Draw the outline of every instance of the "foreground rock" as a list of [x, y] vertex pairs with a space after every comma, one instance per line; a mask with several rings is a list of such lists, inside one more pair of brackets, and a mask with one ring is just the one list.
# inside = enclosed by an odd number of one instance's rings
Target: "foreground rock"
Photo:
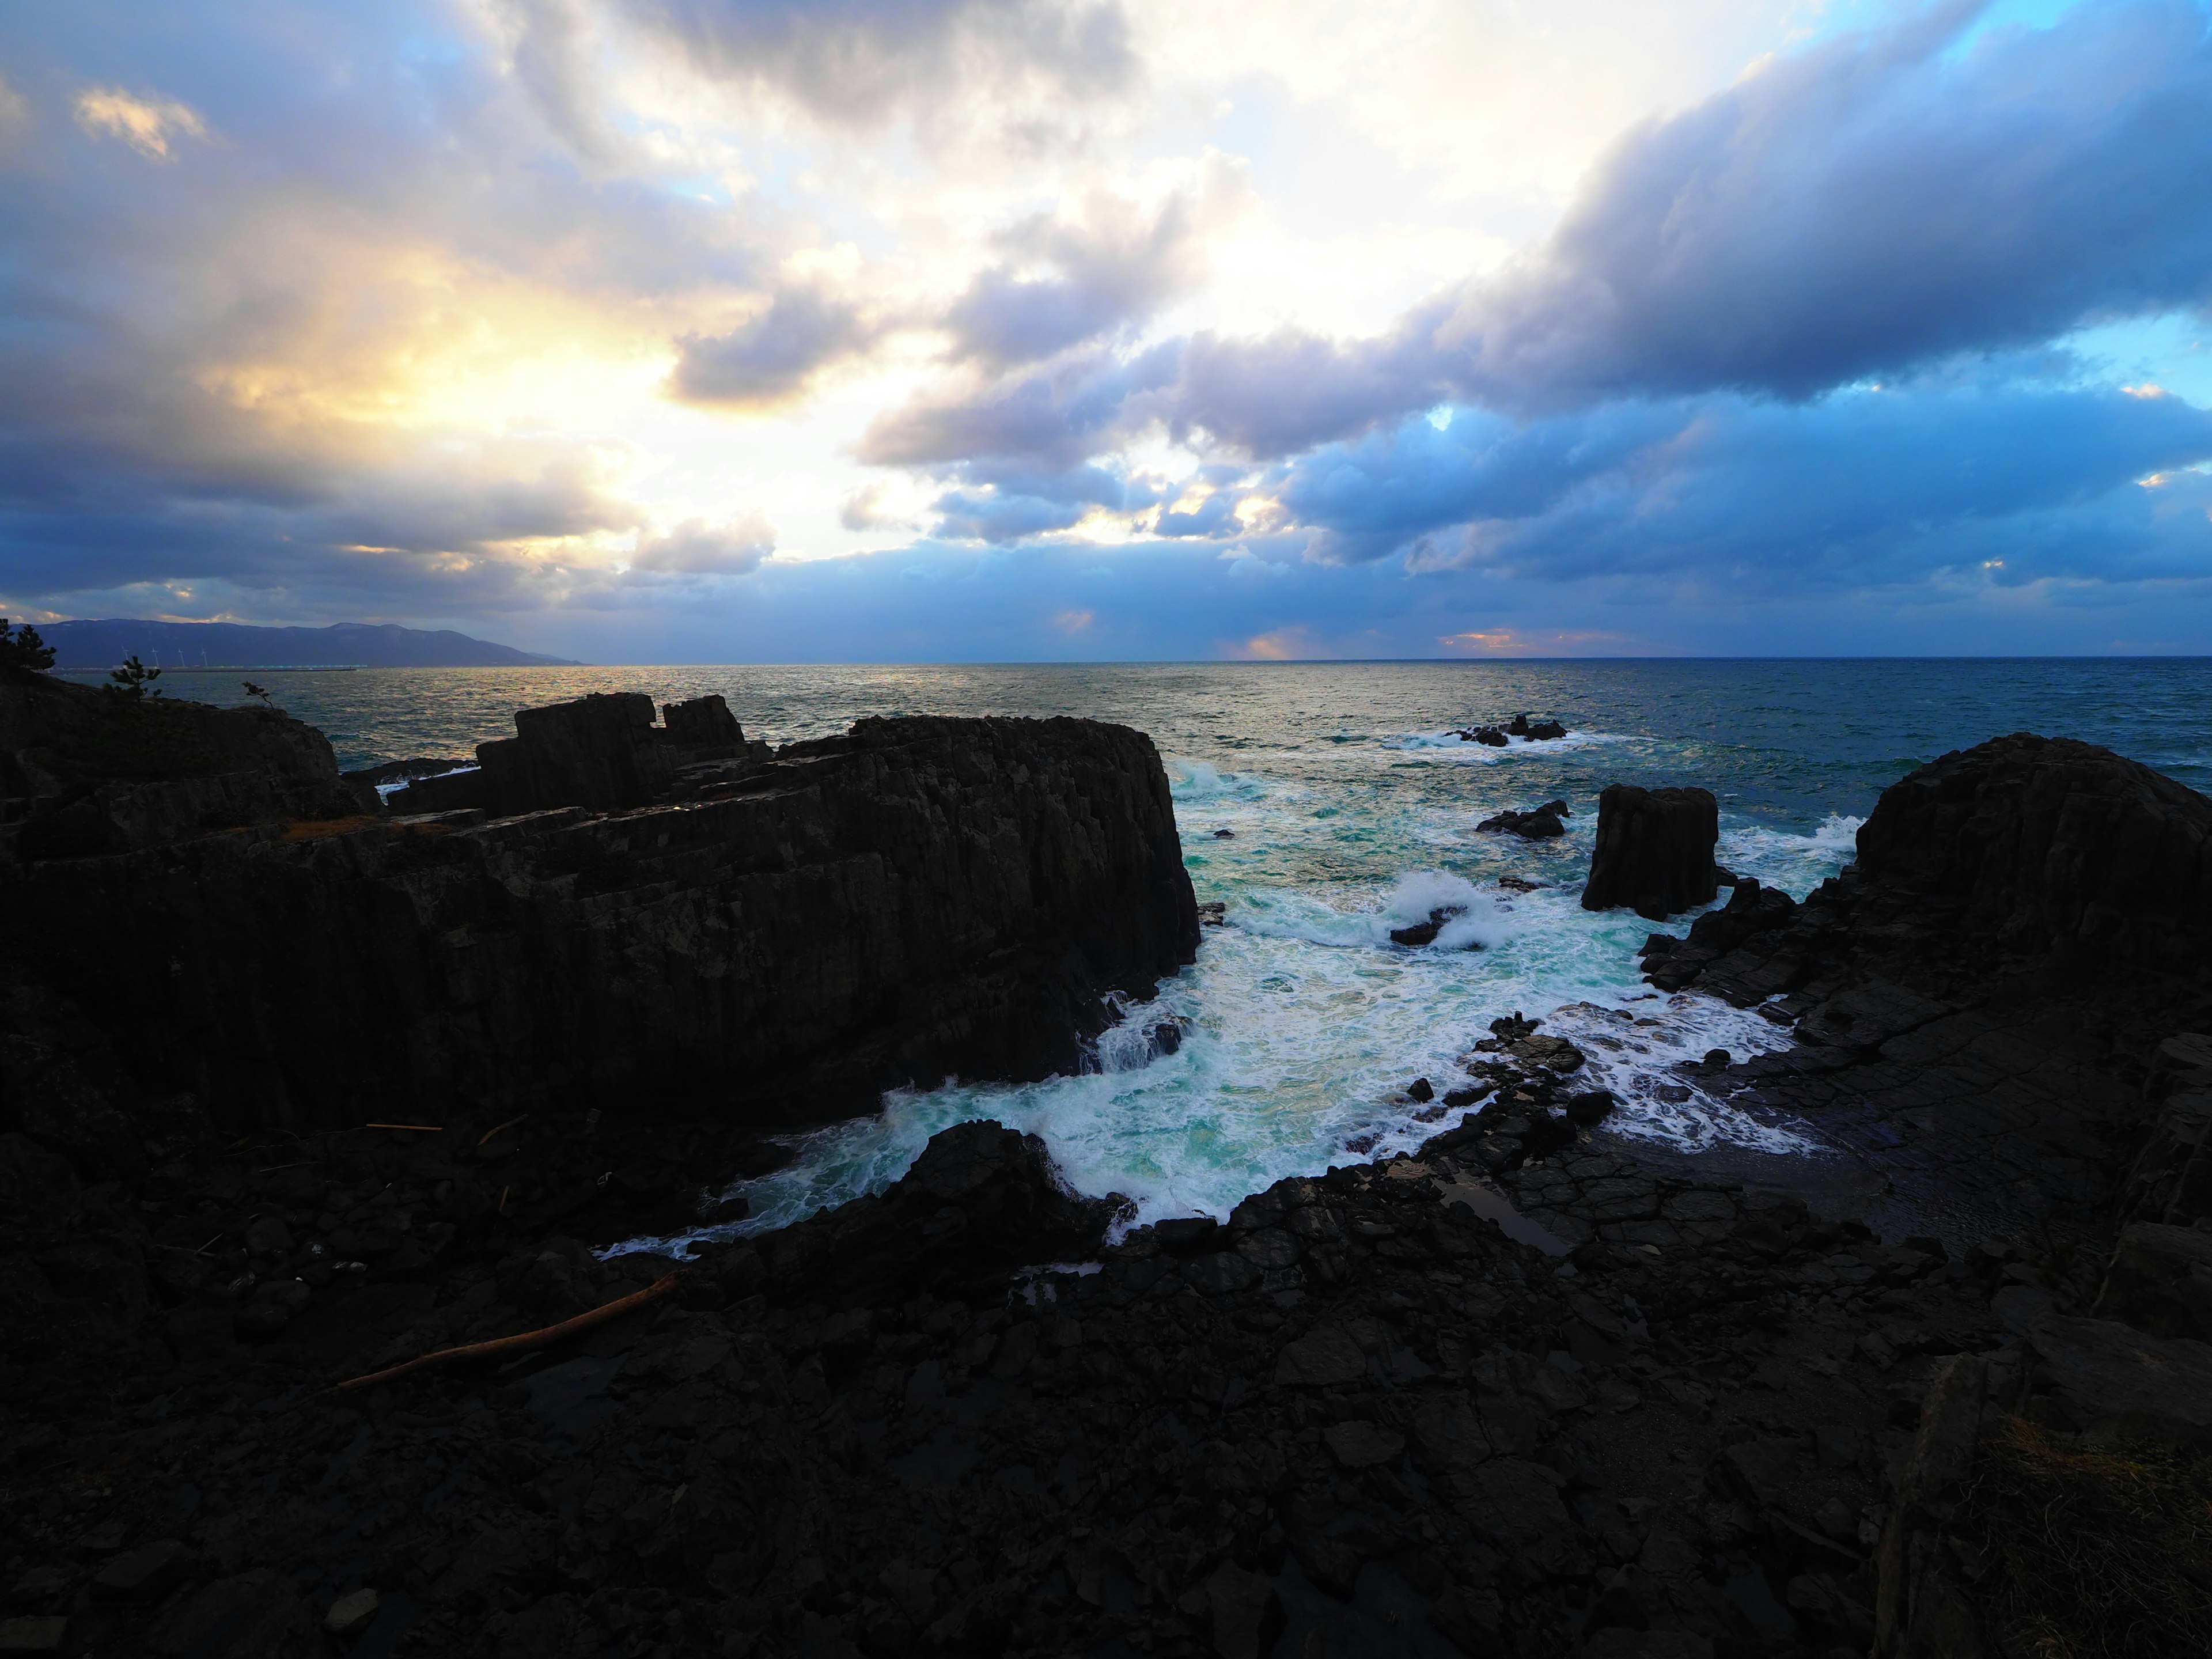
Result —
[[1590, 873], [1581, 900], [1583, 909], [1597, 910], [1625, 906], [1654, 921], [1711, 902], [1717, 891], [1714, 854], [1717, 838], [1717, 804], [1711, 792], [1693, 787], [1652, 789], [1615, 784], [1602, 791]]
[[[42, 1052], [67, 1050], [60, 1026], [87, 1023], [112, 1039], [123, 1073], [107, 1091], [122, 1109], [188, 1092], [229, 1126], [304, 1128], [394, 1119], [433, 1123], [480, 1105], [502, 1115], [652, 1097], [763, 1123], [823, 1119], [872, 1109], [883, 1088], [961, 1074], [1020, 1079], [1073, 1068], [1111, 992], [1140, 995], [1194, 956], [1199, 925], [1163, 770], [1149, 739], [1127, 728], [1076, 720], [865, 720], [846, 737], [694, 763], [680, 798], [617, 812], [569, 806], [490, 819], [482, 812], [276, 822], [128, 851], [29, 861], [12, 884], [8, 972], [64, 1007], [19, 1029]], [[575, 763], [582, 787], [614, 790], [629, 774], [589, 756]], [[629, 741], [642, 728], [595, 718]]]
[[[474, 1123], [452, 1139], [361, 1131], [241, 1147], [195, 1141], [182, 1178], [73, 1225], [71, 1250], [124, 1251], [138, 1274], [52, 1280], [10, 1315], [1, 1375], [11, 1482], [46, 1494], [11, 1533], [10, 1615], [66, 1619], [77, 1652], [336, 1655], [325, 1613], [374, 1591], [363, 1642], [554, 1659], [612, 1651], [951, 1653], [1821, 1654], [1872, 1638], [1887, 1462], [1902, 1455], [1929, 1355], [1989, 1342], [1991, 1263], [1955, 1265], [1726, 1186], [1660, 1181], [1580, 1139], [1502, 1177], [1533, 1212], [1582, 1238], [1569, 1258], [1511, 1240], [1485, 1218], [1500, 1197], [1462, 1151], [1279, 1183], [1215, 1224], [1166, 1224], [1097, 1251], [1112, 1205], [1073, 1199], [1027, 1140], [989, 1125], [947, 1131], [890, 1192], [761, 1240], [707, 1249], [676, 1297], [504, 1368], [436, 1370], [349, 1395], [328, 1384], [431, 1348], [538, 1327], [652, 1282], [676, 1265], [648, 1254], [597, 1261], [567, 1231], [631, 1182], [576, 1178], [615, 1152], [580, 1119], [557, 1115], [495, 1136], [501, 1157], [479, 1164]], [[248, 1276], [313, 1285], [300, 1312], [271, 1334], [252, 1322]], [[642, 1127], [619, 1153], [706, 1157], [708, 1126]], [[361, 1273], [321, 1265], [359, 1248], [376, 1215], [401, 1243]], [[518, 1197], [575, 1185], [598, 1195], [567, 1212]], [[1097, 1270], [1011, 1273], [1091, 1254]]]

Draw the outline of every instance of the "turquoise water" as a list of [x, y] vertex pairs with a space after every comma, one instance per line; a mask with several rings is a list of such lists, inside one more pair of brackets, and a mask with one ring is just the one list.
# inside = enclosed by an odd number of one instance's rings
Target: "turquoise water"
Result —
[[[514, 708], [605, 690], [643, 690], [664, 699], [720, 691], [751, 735], [781, 742], [837, 732], [864, 714], [1078, 714], [1123, 721], [1151, 732], [1170, 771], [1187, 865], [1200, 899], [1224, 904], [1229, 925], [1206, 930], [1198, 962], [1099, 1044], [1093, 1071], [1030, 1085], [962, 1085], [888, 1095], [881, 1115], [807, 1135], [792, 1167], [744, 1188], [755, 1210], [744, 1230], [778, 1225], [893, 1180], [939, 1127], [983, 1115], [1041, 1133], [1079, 1188], [1131, 1194], [1144, 1217], [1225, 1210], [1275, 1178], [1417, 1145], [1436, 1129], [1401, 1092], [1418, 1075], [1445, 1086], [1459, 1056], [1500, 1012], [1537, 1013], [1591, 1054], [1591, 1079], [1624, 1097], [1620, 1129], [1690, 1150], [1726, 1143], [1787, 1151], [1797, 1144], [1787, 1125], [1755, 1122], [1706, 1097], [1669, 1103], [1656, 1091], [1668, 1063], [1722, 1045], [1741, 1054], [1781, 1041], [1771, 1023], [1693, 994], [1661, 999], [1637, 978], [1633, 949], [1649, 929], [1638, 918], [1579, 909], [1599, 790], [1612, 781], [1703, 784], [1722, 802], [1722, 861], [1800, 896], [1850, 859], [1856, 827], [1886, 785], [1944, 750], [2024, 728], [2104, 743], [2202, 789], [2212, 787], [2212, 663], [2075, 660], [1667, 662], [392, 671], [264, 676], [280, 702], [326, 731], [345, 764], [447, 753], [509, 731]], [[1458, 742], [1449, 729], [1524, 712], [1567, 724], [1568, 739], [1497, 750]], [[1557, 797], [1571, 803], [1568, 835], [1549, 844], [1475, 832], [1481, 817]], [[1429, 950], [1392, 945], [1388, 930], [1448, 902], [1467, 914]], [[1136, 1032], [1167, 1013], [1188, 1021], [1190, 1036], [1176, 1055], [1151, 1059]], [[233, 689], [172, 675], [179, 694], [222, 696]], [[1501, 875], [1541, 884], [1527, 893], [1498, 887]]]

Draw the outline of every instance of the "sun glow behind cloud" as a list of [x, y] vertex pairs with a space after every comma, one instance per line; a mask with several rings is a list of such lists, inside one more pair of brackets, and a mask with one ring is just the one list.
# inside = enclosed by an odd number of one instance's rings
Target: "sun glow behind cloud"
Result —
[[[1285, 653], [1617, 651], [1716, 637], [1698, 619], [1730, 606], [1796, 605], [1798, 643], [1819, 646], [1823, 594], [2033, 592], [2212, 580], [2202, 539], [2212, 368], [2186, 310], [2212, 291], [2212, 255], [2186, 234], [2188, 157], [2140, 158], [2129, 121], [2208, 88], [2202, 12], [2179, 0], [2126, 7], [1996, 9], [1970, 22], [1877, 3], [1515, 6], [1411, 0], [1364, 9], [1004, 0], [666, 8], [650, 0], [403, 0], [386, 11], [271, 0], [191, 31], [153, 10], [0, 19], [0, 224], [36, 256], [9, 277], [17, 382], [41, 392], [0, 416], [29, 444], [0, 599], [21, 610], [86, 609], [154, 590], [270, 618], [528, 617], [539, 642], [569, 643], [620, 612], [647, 653], [711, 648], [711, 629], [826, 561], [891, 584], [926, 562], [1009, 550], [1065, 590], [1023, 599], [1035, 647]], [[1042, 553], [1057, 548], [1207, 599], [1222, 614], [1152, 633]], [[1911, 158], [1932, 152], [1966, 194], [1926, 207]], [[2116, 182], [2091, 217], [2068, 169]], [[2024, 107], [2050, 128], [2024, 149], [2004, 124]], [[1627, 605], [1663, 623], [1588, 626]], [[1675, 239], [1651, 257], [1647, 211]]]

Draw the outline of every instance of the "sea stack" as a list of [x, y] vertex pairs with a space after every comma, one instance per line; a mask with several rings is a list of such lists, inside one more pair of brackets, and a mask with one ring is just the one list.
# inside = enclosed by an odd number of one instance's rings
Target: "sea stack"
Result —
[[1676, 913], [1711, 902], [1717, 892], [1714, 853], [1717, 835], [1717, 801], [1710, 791], [1694, 787], [1647, 788], [1614, 784], [1602, 792], [1590, 875], [1582, 896], [1583, 908], [1594, 911], [1626, 905], [1648, 920], [1662, 921]]

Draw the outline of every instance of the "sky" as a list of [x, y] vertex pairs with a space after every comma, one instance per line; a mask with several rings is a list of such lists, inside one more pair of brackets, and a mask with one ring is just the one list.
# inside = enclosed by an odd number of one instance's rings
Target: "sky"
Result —
[[81, 0], [0, 9], [0, 611], [8, 615], [444, 626], [599, 662], [2212, 652], [2212, 15], [2191, 0], [228, 0], [219, 7]]

